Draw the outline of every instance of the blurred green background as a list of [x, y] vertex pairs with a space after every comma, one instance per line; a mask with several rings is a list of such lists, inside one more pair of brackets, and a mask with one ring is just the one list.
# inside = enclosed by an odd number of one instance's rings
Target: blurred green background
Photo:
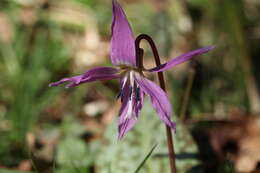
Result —
[[[103, 65], [111, 65], [109, 57], [111, 14], [111, 0], [0, 0], [0, 164], [0, 173], [110, 173], [134, 172], [154, 145], [158, 144], [151, 156], [139, 172], [164, 173], [169, 172], [169, 162], [167, 156], [165, 129], [147, 99], [141, 114], [141, 119], [132, 131], [121, 141], [117, 141], [117, 118], [120, 102], [115, 99], [119, 90], [118, 81], [96, 82], [69, 89], [61, 87], [49, 88], [48, 84], [61, 78], [80, 74], [91, 67]], [[260, 51], [260, 0], [118, 0], [124, 8], [136, 36], [142, 33], [150, 35], [157, 44], [163, 62], [178, 55], [204, 46], [213, 45], [218, 46], [208, 53], [165, 72], [167, 88], [175, 113], [172, 118], [177, 122], [177, 132], [174, 136], [178, 173], [230, 173], [234, 172], [255, 173], [260, 172], [260, 127], [259, 122], [260, 100], [258, 87], [260, 83], [259, 57]], [[145, 66], [154, 67], [152, 55], [148, 43], [141, 44], [145, 50]]]

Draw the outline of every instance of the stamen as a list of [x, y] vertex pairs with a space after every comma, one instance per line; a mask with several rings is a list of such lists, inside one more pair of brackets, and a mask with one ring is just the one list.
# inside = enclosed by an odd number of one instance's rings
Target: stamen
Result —
[[131, 85], [129, 88], [129, 100], [131, 100], [133, 91], [133, 87]]
[[124, 94], [122, 91], [121, 98], [121, 102], [123, 102]]
[[116, 99], [118, 99], [122, 96], [123, 92], [123, 90], [121, 88], [118, 94], [117, 93]]
[[137, 102], [140, 101], [140, 88], [138, 86], [136, 89], [136, 100]]
[[121, 98], [121, 102], [123, 102], [124, 93], [123, 90], [127, 82], [127, 75], [124, 76], [122, 82], [123, 80], [121, 88], [117, 96], [117, 99]]
[[122, 89], [121, 89], [117, 96], [117, 99], [119, 99], [120, 97], [121, 101], [122, 102], [123, 102], [124, 94]]
[[121, 88], [123, 89], [127, 81], [127, 76], [128, 75], [124, 76], [123, 81]]

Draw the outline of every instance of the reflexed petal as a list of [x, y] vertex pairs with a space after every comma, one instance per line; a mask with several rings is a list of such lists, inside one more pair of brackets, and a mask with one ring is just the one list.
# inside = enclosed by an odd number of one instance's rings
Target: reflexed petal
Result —
[[136, 65], [135, 54], [135, 42], [134, 37], [126, 16], [122, 8], [116, 0], [112, 0], [113, 10], [112, 32], [111, 45], [111, 60], [114, 65], [131, 65], [135, 66]]
[[114, 68], [110, 67], [98, 67], [94, 68], [85, 72], [84, 74], [72, 77], [66, 78], [64, 78], [59, 81], [52, 83], [49, 84], [50, 87], [59, 85], [65, 82], [69, 81], [70, 83], [66, 85], [66, 88], [69, 88], [74, 87], [82, 83], [90, 82], [100, 80], [108, 80], [112, 79], [119, 78], [118, 70]]
[[160, 72], [168, 69], [184, 62], [190, 59], [194, 56], [195, 56], [206, 53], [212, 49], [216, 47], [214, 46], [209, 46], [207, 47], [198, 49], [187, 53], [179, 56], [159, 66], [148, 70], [148, 71], [153, 72]]
[[166, 94], [161, 88], [151, 81], [147, 79], [140, 76], [136, 76], [136, 81], [143, 90], [150, 98], [152, 104], [158, 115], [162, 121], [174, 130], [175, 130], [175, 123], [170, 120], [170, 117], [172, 113], [172, 110], [171, 105], [168, 98]]

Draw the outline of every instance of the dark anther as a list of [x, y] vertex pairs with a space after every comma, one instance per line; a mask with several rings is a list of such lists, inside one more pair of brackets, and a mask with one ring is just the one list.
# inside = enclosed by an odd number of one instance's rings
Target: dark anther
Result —
[[129, 100], [131, 100], [131, 98], [133, 90], [132, 86], [130, 86], [129, 89]]
[[138, 86], [136, 89], [136, 101], [140, 101], [140, 88]]
[[121, 97], [121, 102], [123, 102], [124, 94], [122, 90]]
[[117, 96], [117, 100], [118, 99], [121, 97], [123, 97], [123, 90], [121, 88]]

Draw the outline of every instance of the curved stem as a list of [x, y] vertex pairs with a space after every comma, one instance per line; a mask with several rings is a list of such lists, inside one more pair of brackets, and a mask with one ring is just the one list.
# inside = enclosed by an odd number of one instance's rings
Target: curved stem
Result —
[[[156, 47], [154, 42], [151, 37], [145, 34], [142, 34], [138, 36], [135, 41], [136, 51], [136, 57], [137, 67], [140, 69], [144, 69], [143, 62], [143, 50], [144, 49], [140, 48], [140, 43], [142, 39], [146, 40], [150, 45], [153, 53], [156, 65], [157, 66], [161, 65], [160, 58]], [[171, 129], [170, 127], [166, 125], [167, 142], [168, 146], [169, 157], [171, 169], [171, 173], [176, 173], [176, 169], [175, 156], [174, 147]], [[166, 92], [165, 82], [164, 79], [163, 72], [157, 72], [160, 85], [161, 88]]]

